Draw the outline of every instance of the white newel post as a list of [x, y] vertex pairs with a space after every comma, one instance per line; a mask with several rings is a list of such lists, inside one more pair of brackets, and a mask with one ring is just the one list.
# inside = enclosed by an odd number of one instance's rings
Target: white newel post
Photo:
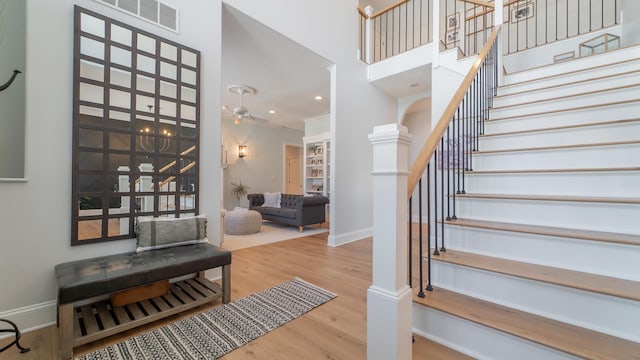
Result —
[[371, 6], [367, 6], [363, 9], [365, 13], [368, 17], [365, 22], [365, 61], [367, 64], [371, 64], [373, 60], [374, 35], [373, 23], [371, 17], [373, 14], [373, 9]]
[[408, 204], [407, 193], [409, 145], [412, 137], [404, 126], [397, 124], [390, 124], [374, 127], [374, 132], [368, 136], [373, 148], [373, 191], [374, 197], [373, 206], [374, 210], [373, 263], [373, 280], [367, 295], [367, 360], [412, 359], [412, 292], [407, 283], [408, 273], [407, 257], [408, 253], [407, 229], [408, 225]]

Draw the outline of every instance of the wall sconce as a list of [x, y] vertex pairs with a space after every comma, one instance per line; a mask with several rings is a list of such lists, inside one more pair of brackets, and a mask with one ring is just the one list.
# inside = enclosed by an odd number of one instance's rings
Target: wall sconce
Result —
[[239, 157], [242, 158], [246, 157], [248, 154], [248, 146], [246, 145], [239, 145]]

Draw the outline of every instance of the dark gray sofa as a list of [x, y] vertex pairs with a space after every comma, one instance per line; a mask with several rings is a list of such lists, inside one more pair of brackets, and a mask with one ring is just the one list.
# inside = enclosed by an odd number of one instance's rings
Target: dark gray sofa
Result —
[[297, 226], [302, 233], [305, 225], [317, 224], [325, 222], [325, 205], [329, 203], [329, 198], [320, 195], [308, 196], [288, 194], [281, 194], [280, 208], [263, 206], [265, 199], [261, 192], [256, 194], [248, 194], [247, 197], [249, 201], [249, 209], [257, 211], [261, 214], [263, 219], [291, 226]]

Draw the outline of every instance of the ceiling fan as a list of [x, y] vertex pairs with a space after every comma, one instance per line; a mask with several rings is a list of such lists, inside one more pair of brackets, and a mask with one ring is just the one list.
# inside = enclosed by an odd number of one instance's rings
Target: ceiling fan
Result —
[[[241, 98], [240, 101], [240, 105], [232, 109], [229, 115], [233, 115], [234, 124], [236, 125], [240, 124], [244, 120], [250, 120], [255, 121], [257, 120], [266, 122], [267, 120], [259, 118], [253, 117], [249, 111], [243, 104], [244, 95], [254, 95], [257, 91], [256, 89], [250, 86], [246, 85], [229, 85], [228, 90], [232, 93], [239, 94]], [[230, 110], [226, 105], [222, 108], [225, 110]]]

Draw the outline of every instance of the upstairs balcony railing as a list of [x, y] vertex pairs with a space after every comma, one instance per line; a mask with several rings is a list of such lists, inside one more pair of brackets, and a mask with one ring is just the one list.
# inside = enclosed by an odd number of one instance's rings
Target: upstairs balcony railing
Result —
[[[439, 1], [438, 41], [440, 50], [459, 48], [465, 56], [478, 54], [494, 28], [494, 1], [477, 0], [403, 0], [396, 4], [375, 13], [358, 9], [360, 16], [360, 59], [368, 63], [374, 63], [423, 45], [433, 42], [434, 30], [434, 12], [433, 1]], [[621, 0], [505, 0], [503, 4], [503, 54], [509, 54], [610, 27], [620, 23]]]
[[[365, 11], [358, 9], [360, 16], [360, 48], [361, 60], [370, 63], [377, 62], [426, 44], [432, 42], [432, 15], [433, 9], [432, 0], [403, 0], [378, 12], [369, 14]], [[370, 35], [366, 36], [368, 30]]]

